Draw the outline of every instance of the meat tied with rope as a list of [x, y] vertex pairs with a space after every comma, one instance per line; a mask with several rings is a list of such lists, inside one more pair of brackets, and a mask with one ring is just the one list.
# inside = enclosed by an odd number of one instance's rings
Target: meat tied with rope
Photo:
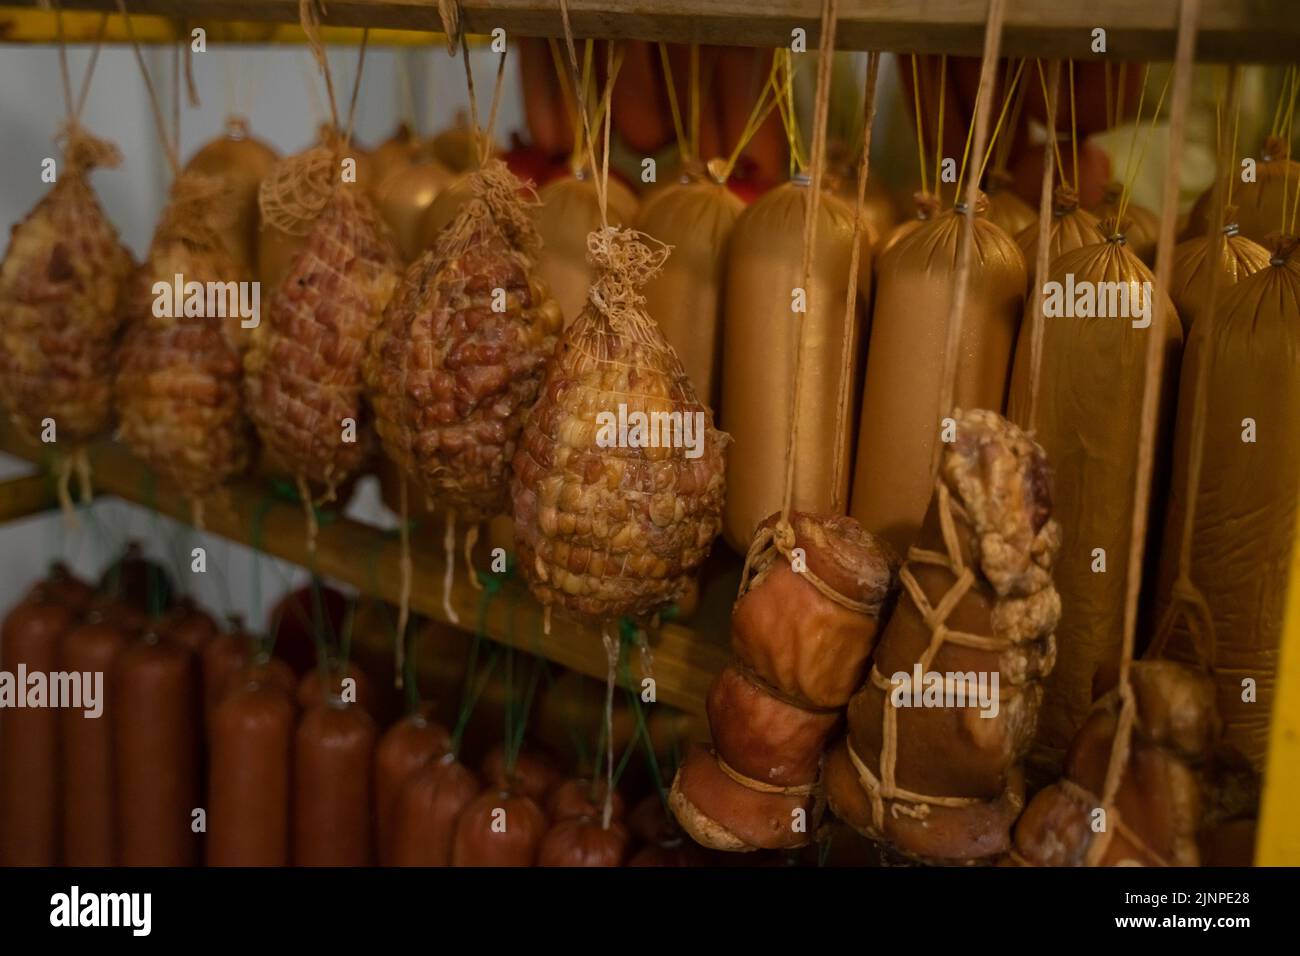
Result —
[[707, 709], [715, 746], [690, 752], [674, 781], [668, 804], [681, 825], [699, 843], [717, 849], [736, 851], [801, 846], [810, 840], [822, 805], [817, 793], [823, 748], [841, 723], [843, 708], [859, 683], [877, 636], [877, 624], [893, 589], [898, 560], [891, 548], [847, 517], [794, 512], [788, 524], [775, 514], [762, 524], [750, 554], [740, 596], [732, 613], [732, 646], [735, 658], [711, 684]]
[[1118, 786], [1109, 804], [1102, 798], [1113, 746], [1124, 738], [1119, 729], [1121, 701], [1117, 690], [1099, 700], [1069, 747], [1062, 780], [1037, 793], [1016, 825], [1014, 847], [1006, 863], [1033, 866], [1199, 865], [1198, 839], [1209, 791], [1203, 784], [1200, 771], [1206, 764], [1223, 728], [1215, 707], [1214, 684], [1207, 675], [1170, 661], [1142, 661], [1133, 664], [1129, 677], [1135, 706], [1133, 730], [1122, 761]]
[[[1033, 739], [1042, 686], [1055, 658], [1054, 630], [1061, 606], [1051, 578], [1061, 530], [1051, 517], [1050, 470], [1043, 450], [1014, 425], [989, 410], [956, 412], [956, 439], [944, 449], [930, 509], [901, 572], [902, 594], [875, 653], [870, 677], [848, 704], [848, 736], [828, 755], [824, 782], [831, 809], [855, 829], [911, 858], [937, 863], [972, 863], [993, 859], [1009, 848], [1011, 826], [1023, 806], [1022, 759]], [[943, 675], [944, 699], [936, 706], [908, 706], [907, 682], [893, 679], [899, 672], [910, 677], [918, 665], [924, 673]], [[997, 689], [995, 710], [955, 693], [980, 673]]]

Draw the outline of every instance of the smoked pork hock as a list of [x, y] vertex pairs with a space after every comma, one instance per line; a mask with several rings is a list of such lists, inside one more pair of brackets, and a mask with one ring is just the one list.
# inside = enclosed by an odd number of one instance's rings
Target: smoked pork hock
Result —
[[365, 376], [383, 449], [429, 500], [453, 509], [473, 524], [507, 510], [509, 470], [528, 409], [533, 405], [563, 320], [537, 273], [538, 237], [518, 195], [519, 183], [498, 159], [469, 176], [474, 193], [430, 249], [410, 267], [368, 346]]
[[720, 394], [722, 347], [722, 307], [728, 239], [745, 205], [724, 183], [703, 179], [685, 180], [662, 187], [640, 207], [635, 222], [637, 229], [674, 248], [662, 271], [645, 285], [646, 311], [655, 319], [668, 342], [676, 351], [699, 398], [716, 411]]
[[875, 643], [877, 623], [892, 593], [898, 560], [887, 544], [867, 533], [851, 518], [794, 512], [787, 526], [775, 514], [763, 523], [749, 562], [752, 577], [745, 579], [731, 618], [733, 660], [712, 683], [706, 704], [714, 746], [690, 751], [673, 784], [668, 803], [681, 826], [699, 843], [720, 850], [786, 849], [810, 842], [815, 825], [816, 797], [824, 746], [842, 722], [843, 707], [859, 684]]
[[[372, 445], [364, 396], [362, 367], [367, 342], [397, 284], [397, 259], [386, 229], [355, 184], [334, 185], [322, 212], [310, 225], [304, 248], [294, 257], [282, 281], [275, 287], [245, 359], [245, 396], [250, 416], [270, 454], [300, 481], [324, 486], [327, 496], [363, 465]], [[275, 183], [263, 184], [262, 202], [264, 215], [274, 207]]]
[[451, 866], [457, 824], [462, 812], [481, 792], [481, 785], [474, 773], [458, 761], [452, 753], [426, 763], [411, 775], [400, 788], [394, 810], [392, 842], [393, 866]]
[[56, 443], [52, 447], [69, 454], [112, 426], [113, 347], [122, 319], [121, 296], [132, 267], [131, 257], [104, 213], [88, 180], [94, 167], [113, 167], [121, 161], [117, 148], [74, 127], [65, 138], [63, 163], [57, 182], [24, 219], [14, 226], [0, 269], [0, 402], [19, 433], [32, 443], [40, 443], [52, 419]]
[[[891, 247], [881, 262], [867, 357], [850, 513], [867, 531], [885, 538], [900, 554], [913, 542], [930, 498], [934, 442], [938, 440], [946, 332], [953, 303], [959, 237], [966, 217], [953, 208], [921, 224]], [[984, 216], [985, 201], [981, 196], [974, 217], [971, 267], [953, 399], [957, 407], [1002, 409], [1027, 280], [1025, 260], [1015, 242]]]
[[[798, 422], [792, 507], [812, 513], [834, 513], [847, 499], [851, 463], [847, 451], [838, 464], [831, 461], [837, 441], [844, 450], [852, 448], [853, 415], [837, 415], [842, 384], [850, 397], [856, 394], [856, 362], [850, 363], [850, 382], [843, 383], [845, 324], [852, 356], [858, 354], [860, 325], [871, 290], [871, 253], [863, 241], [859, 258], [858, 304], [846, 315], [854, 220], [854, 206], [827, 190], [819, 202], [816, 244], [804, 314], [793, 313], [796, 289], [801, 288], [805, 206], [812, 200], [811, 186], [804, 177], [769, 190], [740, 215], [730, 237], [724, 295], [724, 340], [720, 418], [731, 437], [723, 532], [732, 549], [745, 554], [760, 523], [782, 506], [788, 438], [794, 422]], [[804, 336], [804, 376], [798, 409], [791, 409], [799, 335]]]
[[1053, 777], [1058, 773], [1061, 756], [1090, 708], [1100, 668], [1112, 666], [1119, 656], [1139, 442], [1139, 415], [1146, 372], [1148, 335], [1162, 335], [1161, 359], [1164, 367], [1156, 436], [1157, 455], [1151, 501], [1163, 502], [1168, 471], [1162, 465], [1171, 423], [1182, 335], [1172, 304], [1166, 296], [1163, 328], [1157, 328], [1153, 276], [1107, 220], [1101, 226], [1112, 238], [1058, 256], [1046, 280], [1054, 289], [1043, 324], [1041, 382], [1035, 421], [1029, 421], [1032, 377], [1031, 322], [1021, 328], [1007, 416], [1033, 432], [1054, 467], [1053, 511], [1060, 524], [1063, 540], [1055, 578], [1062, 605], [1056, 665], [1048, 680], [1033, 763]]
[[[240, 278], [240, 268], [230, 255], [218, 227], [229, 219], [229, 198], [220, 179], [189, 171], [178, 176], [145, 260], [129, 284], [126, 332], [118, 351], [115, 396], [122, 440], [155, 472], [172, 480], [192, 501], [200, 525], [203, 499], [249, 466], [252, 454], [252, 431], [245, 416], [241, 394], [243, 331], [239, 311], [222, 302], [221, 318], [208, 312], [213, 303], [188, 292], [191, 282], [201, 289], [219, 288]], [[174, 276], [183, 276], [185, 295], [173, 290]]]
[[721, 526], [726, 435], [713, 427], [713, 414], [697, 398], [682, 364], [646, 311], [639, 288], [660, 269], [668, 251], [648, 245], [640, 234], [611, 227], [591, 234], [589, 255], [600, 271], [586, 307], [562, 335], [514, 457], [512, 491], [517, 552], [521, 570], [535, 597], [548, 609], [556, 607], [582, 619], [604, 621], [623, 616], [646, 619], [684, 594]]
[[[1178, 580], [1181, 551], [1188, 549], [1190, 579], [1206, 602], [1210, 620], [1198, 620], [1199, 638], [1192, 634], [1186, 615], [1181, 615], [1161, 648], [1154, 643], [1148, 651], [1212, 670], [1227, 742], [1239, 749], [1262, 773], [1268, 749], [1269, 719], [1276, 705], [1275, 686], [1300, 483], [1300, 437], [1293, 426], [1300, 418], [1300, 381], [1296, 374], [1296, 356], [1300, 354], [1300, 239], [1280, 234], [1271, 240], [1269, 264], [1221, 292], [1214, 315], [1194, 325], [1183, 360], [1173, 452], [1173, 468], [1156, 591], [1158, 620], [1174, 601], [1190, 597]], [[1197, 388], [1204, 388], [1204, 455], [1191, 540], [1183, 540]], [[1253, 680], [1254, 695], [1246, 694], [1246, 679]], [[1245, 562], [1242, 547], [1252, 556]]]
[[[1066, 758], [1064, 779], [1037, 793], [1016, 825], [1014, 844], [1008, 863], [1033, 866], [1200, 866], [1198, 839], [1206, 807], [1206, 795], [1198, 774], [1219, 737], [1221, 726], [1215, 709], [1213, 684], [1206, 675], [1170, 661], [1136, 662], [1130, 672], [1136, 711], [1129, 751], [1112, 805], [1105, 806], [1101, 798], [1117, 733], [1120, 707], [1118, 692], [1113, 691], [1098, 701], [1072, 742]], [[1106, 814], [1105, 828], [1098, 832], [1094, 825], [1099, 809]]]
[[452, 852], [452, 866], [527, 867], [535, 865], [542, 842], [549, 828], [549, 821], [544, 810], [534, 799], [490, 786], [463, 809], [456, 823]]
[[[1180, 318], [1185, 338], [1189, 335], [1192, 326], [1208, 305], [1213, 267], [1210, 254], [1211, 240], [1204, 234], [1186, 239], [1176, 247], [1170, 289], [1170, 295]], [[1234, 218], [1236, 207], [1225, 210], [1225, 222], [1220, 249], [1216, 305], [1221, 309], [1227, 298], [1228, 288], [1269, 265], [1270, 255], [1267, 249], [1241, 234]]]
[[944, 448], [932, 503], [901, 572], [902, 594], [875, 651], [869, 677], [848, 705], [848, 735], [827, 757], [825, 792], [836, 815], [864, 835], [916, 860], [949, 864], [982, 862], [1007, 852], [1011, 827], [1024, 802], [1021, 762], [1033, 740], [1044, 679], [1055, 657], [1053, 633], [1062, 605], [1051, 580], [1062, 531], [1053, 517], [1049, 464], [1043, 450], [1014, 425], [989, 410], [957, 412], [955, 440]]

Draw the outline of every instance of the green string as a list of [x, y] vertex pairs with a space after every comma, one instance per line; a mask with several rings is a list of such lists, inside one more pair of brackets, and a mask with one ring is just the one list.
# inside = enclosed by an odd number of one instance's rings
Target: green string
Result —
[[[270, 496], [280, 502], [297, 506], [301, 508], [303, 504], [301, 496], [297, 488], [293, 483], [281, 478], [270, 478], [268, 482]], [[325, 527], [338, 521], [339, 515], [336, 510], [325, 510], [313, 504], [312, 509], [318, 527]]]

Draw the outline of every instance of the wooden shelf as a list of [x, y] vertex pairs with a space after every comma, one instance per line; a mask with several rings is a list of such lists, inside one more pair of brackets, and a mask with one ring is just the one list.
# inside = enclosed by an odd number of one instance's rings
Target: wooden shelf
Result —
[[[575, 36], [776, 47], [789, 44], [792, 28], [803, 27], [815, 38], [821, 0], [568, 0]], [[1004, 55], [1103, 58], [1091, 51], [1093, 29], [1107, 29], [1107, 60], [1172, 59], [1178, 0], [1011, 0], [1002, 45]], [[982, 49], [987, 0], [841, 0], [836, 42], [840, 48], [979, 55]], [[1300, 46], [1300, 20], [1293, 0], [1203, 0], [1196, 56], [1203, 61], [1291, 62]], [[129, 0], [131, 12], [199, 22], [220, 21], [298, 23], [298, 0]], [[461, 0], [466, 30], [483, 35], [500, 26], [515, 36], [558, 36], [563, 34], [558, 0]], [[442, 30], [433, 0], [329, 0], [324, 23], [334, 26], [433, 32]], [[115, 11], [116, 0], [63, 0], [67, 9]], [[13, 39], [51, 41], [54, 34], [10, 26]], [[18, 7], [33, 8], [38, 0], [9, 0]], [[371, 36], [374, 42], [395, 42], [395, 35]], [[4, 18], [0, 16], [0, 39], [4, 38]]]
[[[205, 502], [205, 529], [346, 583], [396, 605], [400, 599], [400, 545], [395, 535], [341, 516], [320, 526], [315, 556], [308, 553], [305, 517], [301, 505], [271, 498], [267, 483], [245, 480], [231, 485], [225, 500]], [[699, 610], [689, 625], [666, 623], [650, 637], [658, 701], [694, 714], [703, 714], [708, 685], [729, 659], [727, 620], [739, 575], [738, 563], [723, 557], [724, 569], [705, 586]], [[488, 606], [486, 633], [489, 638], [547, 658], [567, 668], [604, 680], [608, 664], [599, 631], [553, 614], [550, 635], [542, 634], [542, 609], [518, 579], [506, 581], [502, 594], [515, 600], [494, 599]], [[124, 447], [106, 441], [90, 448], [95, 490], [143, 505], [187, 524], [191, 518], [191, 505], [172, 484], [153, 477]], [[430, 618], [451, 624], [442, 604], [444, 561], [440, 536], [417, 531], [412, 540], [413, 575], [411, 609]], [[482, 594], [466, 578], [463, 562], [458, 562], [451, 602], [463, 629], [475, 628]], [[45, 456], [6, 427], [0, 427], [0, 450], [40, 464]], [[28, 499], [45, 479], [18, 479]], [[641, 680], [639, 655], [633, 655], [632, 680]], [[258, 514], [262, 514], [258, 545], [252, 540]], [[720, 540], [715, 549], [726, 549]]]

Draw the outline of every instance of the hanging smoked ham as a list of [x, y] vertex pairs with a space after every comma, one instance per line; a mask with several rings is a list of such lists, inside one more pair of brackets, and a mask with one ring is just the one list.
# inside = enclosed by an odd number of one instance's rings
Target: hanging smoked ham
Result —
[[698, 399], [678, 357], [646, 311], [640, 287], [660, 269], [668, 250], [649, 246], [640, 233], [611, 227], [591, 234], [588, 251], [598, 274], [584, 309], [562, 335], [524, 429], [513, 463], [512, 497], [520, 568], [534, 595], [548, 610], [555, 605], [582, 618], [606, 621], [620, 616], [649, 617], [684, 593], [720, 529], [727, 435], [713, 428], [713, 414]]
[[662, 271], [648, 282], [644, 290], [646, 307], [681, 360], [698, 397], [715, 410], [718, 406], [722, 349], [722, 299], [728, 239], [745, 205], [724, 183], [703, 177], [670, 184], [657, 191], [637, 212], [635, 228], [674, 248]]
[[252, 278], [257, 263], [258, 209], [258, 193], [261, 181], [271, 170], [278, 158], [274, 149], [262, 141], [250, 135], [247, 122], [243, 117], [232, 115], [227, 118], [224, 134], [199, 148], [185, 166], [183, 172], [193, 172], [219, 177], [227, 189], [227, 204], [232, 214], [228, 226], [222, 232], [227, 251], [239, 266], [241, 278]]
[[[938, 438], [945, 341], [953, 299], [953, 282], [957, 267], [958, 238], [966, 217], [950, 209], [914, 229], [891, 247], [878, 267], [879, 280], [870, 336], [850, 514], [867, 530], [881, 536], [902, 553], [916, 536], [932, 491], [933, 443]], [[1026, 286], [1026, 263], [1014, 241], [985, 218], [982, 197], [974, 218], [970, 280], [954, 396], [956, 407], [1001, 410]]]
[[1130, 678], [1135, 704], [1135, 718], [1126, 762], [1122, 766], [1118, 789], [1109, 807], [1102, 798], [1111, 755], [1118, 733], [1120, 700], [1114, 691], [1099, 700], [1074, 738], [1065, 759], [1064, 779], [1037, 793], [1016, 825], [1013, 848], [1006, 863], [1026, 866], [1199, 866], [1198, 836], [1204, 820], [1207, 795], [1199, 773], [1221, 731], [1210, 681], [1202, 674], [1172, 662], [1135, 662]]
[[1052, 580], [1062, 529], [1054, 517], [1050, 465], [1043, 449], [1013, 424], [989, 410], [955, 412], [955, 441], [944, 448], [930, 506], [900, 574], [902, 593], [876, 648], [868, 679], [848, 704], [848, 736], [827, 757], [825, 788], [832, 810], [853, 828], [911, 858], [952, 864], [988, 860], [1008, 851], [1011, 828], [1024, 800], [1022, 760], [1031, 746], [1045, 678], [1056, 656], [1053, 632], [1062, 607]]
[[365, 373], [379, 434], [386, 452], [428, 497], [476, 524], [506, 510], [510, 461], [514, 456], [526, 413], [537, 398], [545, 363], [553, 351], [563, 318], [537, 274], [538, 238], [517, 192], [520, 184], [500, 160], [491, 160], [472, 176], [474, 195], [428, 251], [410, 268], [369, 345]]
[[[1232, 199], [1237, 207], [1236, 219], [1241, 234], [1263, 245], [1271, 234], [1285, 228], [1284, 214], [1290, 216], [1290, 202], [1300, 181], [1300, 162], [1290, 158], [1290, 150], [1284, 137], [1274, 135], [1266, 138], [1260, 153], [1255, 164], [1253, 181], [1241, 181], [1241, 166], [1234, 171], [1238, 178], [1233, 184]], [[1186, 236], [1203, 235], [1212, 224], [1213, 183], [1197, 201], [1189, 218]]]
[[847, 517], [793, 513], [790, 519], [791, 541], [776, 543], [778, 514], [763, 523], [767, 543], [749, 565], [752, 577], [745, 581], [731, 618], [733, 660], [711, 684], [707, 705], [714, 747], [689, 752], [674, 781], [668, 804], [681, 825], [696, 841], [711, 848], [734, 851], [798, 847], [812, 840], [823, 748], [842, 721], [843, 708], [861, 680], [875, 642], [877, 622], [892, 591], [898, 560], [890, 548]]
[[[1270, 716], [1275, 707], [1274, 686], [1294, 532], [1300, 472], [1300, 437], [1294, 427], [1300, 416], [1300, 239], [1277, 235], [1271, 243], [1269, 264], [1231, 286], [1222, 283], [1216, 311], [1194, 323], [1182, 367], [1174, 448], [1173, 473], [1161, 555], [1157, 607], [1163, 611], [1173, 599], [1181, 550], [1189, 549], [1191, 579], [1208, 606], [1210, 621], [1202, 622], [1200, 640], [1194, 640], [1186, 621], [1181, 619], [1163, 648], [1153, 645], [1149, 651], [1211, 668], [1228, 739], [1261, 770], [1265, 760]], [[1204, 447], [1191, 541], [1183, 541], [1187, 481], [1197, 387], [1203, 387]]]
[[[362, 365], [368, 339], [398, 283], [397, 258], [386, 229], [357, 185], [331, 181], [322, 212], [314, 218], [307, 216], [309, 231], [305, 244], [274, 291], [245, 360], [247, 407], [261, 438], [277, 462], [300, 481], [323, 485], [329, 493], [358, 469], [370, 450], [370, 435], [362, 391]], [[307, 180], [312, 170], [289, 170], [284, 179], [274, 177], [263, 184], [261, 199], [264, 216], [291, 224], [302, 220], [284, 200], [284, 191]], [[309, 161], [337, 171], [335, 156], [317, 153]]]
[[[229, 237], [220, 228], [228, 223], [231, 198], [221, 178], [183, 171], [175, 182], [146, 259], [131, 282], [127, 302], [128, 326], [117, 355], [118, 369], [115, 391], [122, 440], [153, 470], [175, 482], [192, 503], [200, 524], [203, 498], [247, 468], [252, 454], [252, 432], [244, 413], [241, 391], [243, 342], [246, 335], [238, 309], [223, 298], [217, 315], [206, 289], [232, 287], [240, 280], [240, 267], [227, 251]], [[185, 295], [174, 289], [175, 276], [183, 276]], [[198, 284], [197, 303], [190, 284]]]
[[[1177, 309], [1185, 337], [1209, 300], [1212, 273], [1209, 253], [1210, 239], [1203, 234], [1185, 240], [1176, 247], [1169, 295]], [[1269, 265], [1270, 254], [1263, 246], [1240, 234], [1233, 207], [1225, 211], [1224, 239], [1221, 249], [1218, 291], [1218, 301], [1221, 306], [1227, 289]]]
[[[805, 205], [811, 198], [811, 186], [804, 176], [768, 191], [741, 215], [731, 235], [726, 277], [721, 419], [735, 443], [730, 451], [724, 530], [729, 545], [745, 554], [760, 522], [782, 506], [787, 440], [796, 417], [798, 421], [792, 508], [822, 514], [838, 512], [847, 498], [850, 464], [847, 451], [839, 463], [829, 461], [833, 447], [851, 448], [853, 414], [839, 415], [846, 320], [855, 324], [848, 332], [852, 354], [859, 348], [860, 306], [845, 317], [854, 224], [854, 206], [825, 190], [818, 205], [817, 246], [813, 254], [810, 287], [799, 302]], [[804, 335], [804, 385], [797, 410], [790, 407], [799, 333]], [[858, 303], [870, 299], [871, 256], [865, 247], [859, 253]], [[851, 402], [857, 386], [851, 380], [846, 392]]]
[[[1036, 419], [1030, 422], [1032, 368], [1030, 322], [1022, 326], [1009, 402], [1009, 417], [1035, 434], [1053, 465], [1055, 511], [1064, 535], [1055, 578], [1063, 609], [1058, 635], [1058, 661], [1049, 679], [1039, 726], [1040, 764], [1054, 767], [1089, 710], [1100, 668], [1113, 666], [1119, 655], [1137, 467], [1139, 416], [1145, 373], [1148, 334], [1163, 334], [1164, 385], [1155, 448], [1165, 449], [1183, 335], [1172, 306], [1166, 299], [1164, 329], [1155, 327], [1154, 276], [1115, 232], [1113, 219], [1101, 224], [1111, 239], [1067, 252], [1056, 259], [1045, 282], [1057, 284], [1043, 326], [1041, 383]], [[1150, 327], [1141, 327], [1144, 310]], [[1151, 500], [1162, 500], [1159, 487]], [[1162, 474], [1158, 456], [1155, 474]]]
[[0, 270], [0, 397], [10, 420], [27, 440], [35, 443], [52, 436], [54, 448], [67, 455], [105, 432], [112, 424], [113, 345], [122, 319], [120, 300], [133, 263], [104, 214], [88, 181], [94, 167], [115, 167], [121, 160], [117, 149], [74, 126], [65, 138], [63, 163], [54, 186], [13, 230]]
[[[598, 274], [588, 261], [587, 236], [602, 226], [596, 183], [588, 171], [580, 171], [575, 174], [554, 179], [539, 191], [540, 204], [534, 211], [537, 232], [541, 238], [538, 266], [541, 275], [561, 309], [566, 326], [573, 323], [586, 305], [588, 290]], [[638, 201], [634, 193], [620, 181], [610, 176], [606, 212], [609, 226], [629, 226], [637, 215]]]

